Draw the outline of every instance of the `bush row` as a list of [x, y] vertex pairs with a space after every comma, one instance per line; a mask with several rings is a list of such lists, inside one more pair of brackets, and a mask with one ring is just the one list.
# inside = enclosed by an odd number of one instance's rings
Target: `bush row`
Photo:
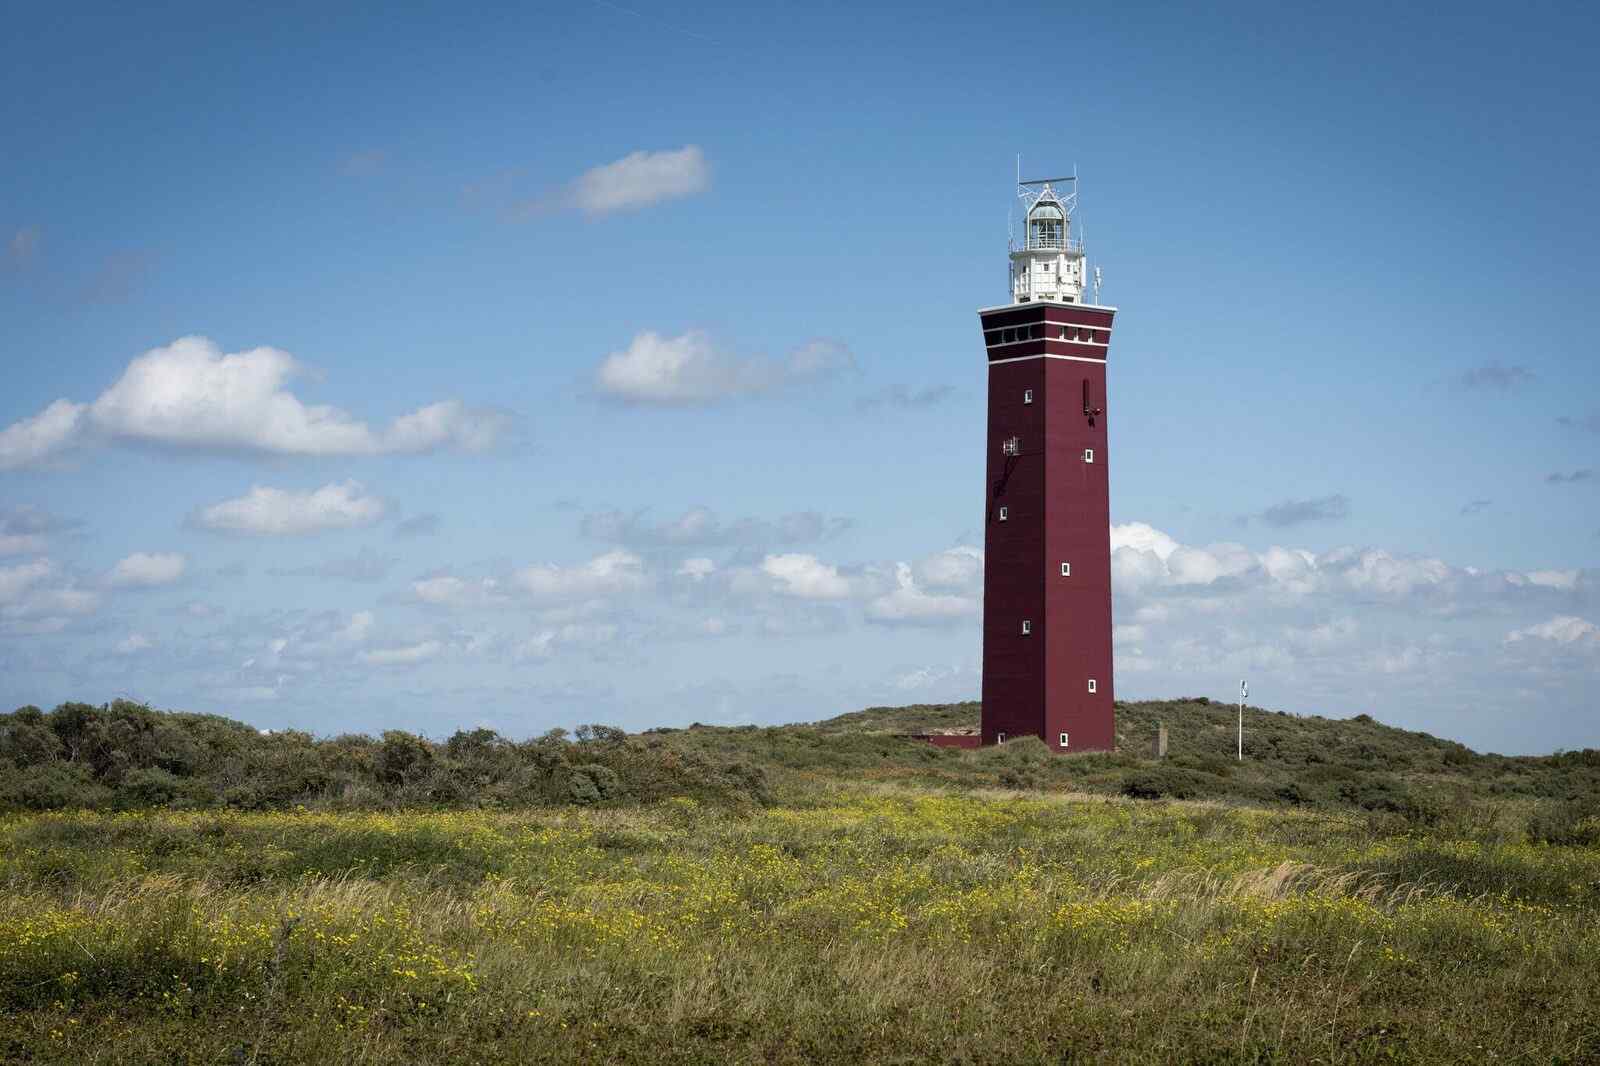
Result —
[[0, 717], [0, 810], [142, 807], [272, 809], [298, 805], [379, 808], [407, 806], [476, 807], [647, 802], [683, 795], [714, 803], [759, 803], [768, 800], [765, 773], [749, 763], [717, 760], [673, 749], [656, 738], [636, 739], [607, 726], [582, 726], [573, 737], [558, 729], [526, 742], [514, 742], [488, 729], [458, 732], [441, 744], [403, 731], [319, 739], [301, 731], [265, 732], [216, 716], [161, 712], [120, 699], [104, 706], [68, 702], [47, 713], [30, 706]]

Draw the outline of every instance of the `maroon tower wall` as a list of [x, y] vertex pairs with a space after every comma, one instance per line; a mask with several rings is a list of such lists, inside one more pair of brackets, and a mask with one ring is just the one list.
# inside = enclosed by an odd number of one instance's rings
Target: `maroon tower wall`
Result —
[[[1026, 735], [1040, 736], [1053, 750], [1110, 750], [1116, 745], [1112, 667], [1106, 360], [1114, 311], [1097, 307], [1038, 303], [980, 312], [989, 359], [982, 713], [982, 743]], [[1018, 439], [1017, 455], [1004, 455], [1004, 441]], [[1070, 564], [1071, 576], [1062, 576], [1062, 563]]]

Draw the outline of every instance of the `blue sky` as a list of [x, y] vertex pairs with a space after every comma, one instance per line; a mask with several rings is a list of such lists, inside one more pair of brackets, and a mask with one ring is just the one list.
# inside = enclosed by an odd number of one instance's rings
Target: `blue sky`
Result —
[[979, 683], [984, 367], [974, 308], [1005, 302], [1005, 241], [1013, 168], [1081, 174], [1080, 226], [1120, 315], [1111, 354], [1110, 417], [1118, 697], [1229, 694], [1244, 675], [1264, 707], [1376, 718], [1508, 752], [1595, 745], [1600, 643], [1600, 379], [1593, 336], [1596, 16], [1584, 6], [1418, 8], [1010, 9], [592, 3], [462, 13], [447, 5], [329, 14], [322, 5], [11, 13], [0, 102], [0, 705], [132, 697], [321, 732], [406, 727], [438, 735], [483, 722], [516, 736], [594, 719], [627, 725], [812, 719], [867, 705], [976, 697]]

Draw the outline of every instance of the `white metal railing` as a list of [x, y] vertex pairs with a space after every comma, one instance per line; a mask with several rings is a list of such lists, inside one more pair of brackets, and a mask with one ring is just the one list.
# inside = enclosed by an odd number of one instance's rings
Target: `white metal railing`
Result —
[[1030, 235], [1027, 242], [1026, 250], [1082, 252], [1083, 248], [1081, 240], [1046, 236]]

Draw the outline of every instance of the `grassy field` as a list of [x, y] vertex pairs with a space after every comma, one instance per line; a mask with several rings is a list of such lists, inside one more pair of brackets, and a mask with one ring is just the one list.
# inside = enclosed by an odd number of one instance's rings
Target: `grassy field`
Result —
[[1447, 830], [1381, 825], [1365, 812], [1251, 807], [1068, 794], [860, 783], [814, 777], [767, 805], [723, 806], [682, 798], [625, 807], [423, 812], [167, 811], [17, 813], [0, 818], [0, 1060], [7, 1063], [992, 1062], [1600, 1062], [1600, 847], [1534, 843], [1501, 827]]

